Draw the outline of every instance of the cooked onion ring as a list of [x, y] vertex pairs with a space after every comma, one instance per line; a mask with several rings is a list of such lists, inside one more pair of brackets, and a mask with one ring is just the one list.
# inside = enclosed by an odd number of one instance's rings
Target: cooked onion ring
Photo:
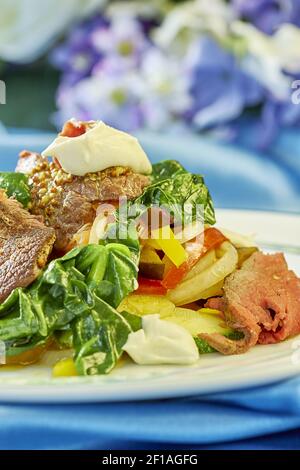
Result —
[[217, 261], [191, 278], [183, 281], [174, 289], [168, 290], [167, 297], [176, 305], [182, 305], [190, 303], [200, 299], [203, 292], [205, 293], [207, 290], [219, 283], [232, 272], [235, 270], [238, 262], [238, 255], [236, 250], [232, 244], [226, 241], [222, 243], [218, 251], [219, 257]]

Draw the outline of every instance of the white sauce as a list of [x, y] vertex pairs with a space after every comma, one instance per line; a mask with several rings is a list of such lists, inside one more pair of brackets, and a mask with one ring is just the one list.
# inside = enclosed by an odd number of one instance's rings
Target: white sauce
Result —
[[147, 315], [143, 317], [142, 322], [143, 329], [137, 331], [130, 334], [126, 343], [123, 348], [136, 363], [141, 365], [166, 364], [186, 364], [190, 365], [196, 363], [199, 358], [199, 353], [195, 342], [190, 333], [180, 326], [174, 323], [160, 319], [160, 315]]
[[137, 173], [146, 174], [150, 174], [152, 170], [151, 164], [147, 156], [136, 138], [126, 133], [108, 126], [104, 122], [99, 121], [89, 128], [86, 133], [76, 137], [72, 137], [58, 136], [49, 147], [42, 152], [43, 157], [51, 157], [57, 159], [65, 172], [78, 176], [82, 176], [88, 173], [102, 171], [110, 167], [118, 166], [129, 167]]

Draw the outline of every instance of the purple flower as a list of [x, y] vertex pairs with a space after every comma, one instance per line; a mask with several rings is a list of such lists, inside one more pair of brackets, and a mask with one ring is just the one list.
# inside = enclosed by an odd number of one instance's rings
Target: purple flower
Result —
[[239, 16], [244, 19], [252, 23], [261, 30], [267, 34], [271, 34], [283, 23], [291, 23], [300, 26], [300, 4], [299, 0], [233, 0], [233, 5]]
[[198, 41], [192, 46], [187, 58], [187, 62], [191, 77], [191, 94], [193, 98], [193, 104], [187, 115], [188, 119], [193, 123], [196, 128], [201, 129], [216, 125], [220, 125], [233, 120], [242, 114], [245, 108], [259, 104], [263, 98], [263, 91], [261, 86], [251, 77], [247, 75], [241, 70], [237, 61], [233, 55], [223, 49], [212, 39], [205, 37]]
[[299, 127], [300, 121], [300, 106], [296, 105], [291, 102], [282, 102], [269, 97], [263, 105], [261, 115], [257, 121], [255, 127], [253, 146], [262, 150], [265, 150], [274, 142], [280, 131], [286, 128]]
[[100, 16], [96, 16], [90, 20], [83, 22], [72, 30], [66, 42], [56, 48], [52, 53], [50, 57], [50, 60], [54, 66], [63, 72], [63, 81], [71, 86], [90, 74], [93, 68], [100, 59], [102, 55], [93, 47], [92, 36], [93, 32], [106, 28], [107, 24], [107, 20]]
[[61, 85], [57, 96], [57, 103], [59, 110], [55, 119], [58, 127], [66, 120], [73, 116], [78, 119], [83, 120], [101, 119], [114, 127], [127, 131], [131, 131], [140, 127], [142, 123], [142, 116], [140, 108], [140, 96], [141, 82], [134, 72], [125, 68], [119, 67], [117, 63], [107, 60], [90, 76], [80, 81], [72, 87], [64, 84]]
[[[256, 45], [240, 58], [225, 48], [224, 43], [230, 47], [235, 39], [234, 35], [231, 42], [218, 35], [220, 42], [202, 32], [199, 36], [193, 35], [185, 41], [185, 54], [173, 47], [158, 47], [148, 23], [131, 13], [121, 14], [117, 9], [114, 15], [110, 10], [110, 16], [97, 16], [75, 27], [66, 41], [53, 52], [52, 61], [62, 72], [61, 81], [57, 95], [57, 112], [54, 119], [58, 126], [71, 117], [83, 120], [100, 119], [117, 128], [127, 131], [134, 131], [142, 127], [157, 131], [208, 130], [213, 133], [229, 137], [238, 137], [242, 134], [243, 120], [255, 116], [253, 139], [249, 143], [265, 149], [274, 139], [281, 128], [300, 125], [300, 107], [288, 102], [290, 77], [284, 64], [292, 65], [291, 70], [297, 70], [297, 51], [295, 47], [290, 49], [286, 58], [284, 45], [276, 57], [278, 34], [270, 37], [261, 34], [254, 26], [238, 21], [233, 23], [250, 29], [248, 36], [244, 33], [249, 43]], [[292, 0], [231, 0], [240, 19], [248, 19], [270, 34], [284, 21], [289, 20], [300, 25], [300, 1]], [[290, 44], [290, 37], [297, 37], [294, 27], [292, 32], [286, 28], [283, 42], [281, 29], [281, 43]], [[279, 88], [271, 83], [281, 84], [285, 93], [278, 93]]]
[[181, 69], [181, 64], [175, 59], [159, 50], [150, 40], [147, 34], [148, 29], [142, 21], [132, 16], [115, 14], [108, 19], [104, 18], [86, 22], [74, 29], [66, 43], [56, 50], [52, 57], [54, 63], [64, 71], [57, 95], [58, 112], [55, 117], [55, 122], [59, 126], [72, 116], [81, 120], [101, 119], [113, 126], [128, 131], [133, 131], [143, 126], [160, 131], [184, 114], [190, 104], [189, 83]]
[[141, 22], [130, 16], [118, 15], [112, 18], [110, 25], [104, 28], [100, 28], [92, 33], [91, 40], [94, 48], [98, 51], [101, 56], [117, 57], [119, 61], [131, 62], [135, 66], [141, 58], [142, 54], [149, 48], [150, 43], [144, 32]]
[[137, 72], [142, 55], [152, 45], [145, 34], [141, 23], [133, 17], [121, 16], [116, 15], [109, 19], [98, 16], [77, 26], [71, 33], [66, 43], [57, 48], [52, 55], [52, 62], [63, 71], [62, 79], [57, 94], [57, 101], [58, 111], [55, 117], [56, 124], [60, 126], [64, 120], [68, 119], [72, 116], [82, 120], [101, 119], [114, 126], [126, 130], [134, 130], [142, 125], [142, 116], [140, 103], [142, 80], [138, 77]]

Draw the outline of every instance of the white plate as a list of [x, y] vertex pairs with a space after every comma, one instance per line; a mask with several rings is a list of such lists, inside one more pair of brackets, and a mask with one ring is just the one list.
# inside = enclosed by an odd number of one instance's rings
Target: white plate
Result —
[[[0, 400], [12, 402], [58, 403], [115, 401], [155, 399], [221, 392], [228, 390], [246, 388], [273, 382], [297, 375], [300, 371], [300, 336], [279, 344], [255, 347], [244, 355], [224, 357], [216, 353], [202, 356], [197, 365], [188, 367], [178, 366], [138, 366], [130, 362], [123, 362], [108, 376], [51, 379], [51, 364], [56, 353], [49, 353], [42, 364], [14, 370], [3, 368], [0, 372]], [[266, 251], [284, 250], [289, 264], [300, 276], [300, 216], [277, 213], [246, 211], [218, 210], [217, 217], [219, 226], [247, 234], [256, 233], [257, 239]]]

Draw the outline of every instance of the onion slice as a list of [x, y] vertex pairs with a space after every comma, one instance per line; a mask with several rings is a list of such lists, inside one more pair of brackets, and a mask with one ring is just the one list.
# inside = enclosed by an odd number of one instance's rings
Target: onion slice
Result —
[[201, 294], [222, 281], [226, 277], [236, 269], [238, 261], [238, 256], [237, 251], [233, 245], [226, 241], [220, 247], [217, 251], [220, 257], [217, 261], [192, 278], [183, 281], [174, 289], [169, 290], [167, 294], [168, 299], [176, 305], [183, 305], [202, 299]]

